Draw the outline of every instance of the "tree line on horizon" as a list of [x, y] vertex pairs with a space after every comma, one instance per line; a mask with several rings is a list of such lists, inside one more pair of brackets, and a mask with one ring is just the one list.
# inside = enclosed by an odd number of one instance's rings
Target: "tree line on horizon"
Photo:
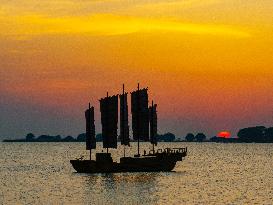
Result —
[[[237, 135], [237, 138], [224, 138], [215, 136], [208, 139], [204, 133], [199, 133], [195, 135], [191, 133], [189, 133], [185, 136], [185, 140], [181, 140], [180, 138], [176, 138], [174, 134], [169, 132], [164, 134], [160, 134], [156, 136], [158, 142], [173, 142], [177, 141], [198, 142], [205, 142], [203, 141], [212, 142], [232, 142], [243, 143], [241, 142], [250, 143], [254, 142], [257, 143], [273, 143], [273, 127], [267, 128], [263, 126], [258, 126], [254, 127], [251, 127], [240, 129]], [[29, 132], [24, 139], [6, 140], [8, 139], [2, 141], [7, 142], [85, 142], [86, 138], [85, 133], [79, 134], [76, 138], [69, 136], [63, 138], [59, 135], [54, 136], [46, 135], [41, 135], [37, 137], [33, 134]], [[101, 132], [95, 136], [98, 143], [103, 141]]]
[[[206, 141], [215, 142], [226, 142], [245, 143], [273, 143], [273, 127], [266, 128], [265, 126], [254, 126], [256, 127], [251, 127], [240, 129], [238, 133], [236, 138], [225, 138], [216, 136], [212, 137], [208, 140]], [[192, 133], [188, 133], [185, 138], [186, 141], [191, 142], [201, 142], [206, 140], [206, 136], [202, 133], [198, 133], [195, 137]]]
[[241, 129], [238, 133], [238, 139], [243, 142], [252, 143], [252, 142], [261, 143], [273, 143], [273, 127], [265, 128], [267, 127], [261, 126], [255, 126], [257, 127], [253, 127], [245, 128]]
[[[10, 140], [8, 139], [2, 140], [5, 142], [85, 142], [86, 140], [86, 134], [84, 133], [80, 134], [75, 138], [71, 136], [68, 136], [63, 138], [59, 135], [54, 136], [48, 135], [41, 135], [36, 137], [33, 133], [30, 133], [26, 135], [25, 138], [21, 139]], [[175, 141], [176, 138], [174, 134], [172, 133], [164, 133], [166, 134], [158, 135], [157, 134], [157, 139], [158, 141], [169, 142]], [[100, 133], [96, 135], [96, 140], [97, 142], [101, 142], [103, 141], [101, 132]]]

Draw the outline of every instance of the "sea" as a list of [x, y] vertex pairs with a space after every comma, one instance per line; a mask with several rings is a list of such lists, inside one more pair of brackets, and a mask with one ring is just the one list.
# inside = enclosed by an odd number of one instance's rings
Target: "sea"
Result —
[[[188, 155], [182, 162], [178, 162], [173, 172], [144, 173], [83, 174], [76, 173], [68, 160], [83, 157], [87, 159], [89, 155], [84, 143], [22, 143], [17, 142], [13, 143], [0, 143], [0, 204], [44, 204], [49, 205], [70, 204], [74, 205], [81, 204], [115, 204], [138, 205], [153, 204], [263, 204], [273, 205], [273, 144], [260, 144], [206, 143], [187, 143], [183, 142], [169, 143], [161, 143], [155, 148], [180, 147], [188, 147]], [[123, 154], [123, 147], [119, 145], [118, 149], [108, 149], [116, 162]], [[131, 156], [137, 153], [137, 143], [131, 143], [131, 147], [126, 147], [125, 151], [127, 156]], [[141, 152], [148, 151], [152, 146], [148, 143], [141, 143]], [[97, 143], [97, 152], [102, 151], [102, 143]], [[95, 157], [94, 150], [91, 157]]]

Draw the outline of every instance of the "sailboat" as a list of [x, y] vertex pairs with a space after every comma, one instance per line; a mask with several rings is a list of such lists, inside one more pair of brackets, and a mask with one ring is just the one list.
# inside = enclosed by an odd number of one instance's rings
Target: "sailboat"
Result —
[[[94, 108], [89, 103], [89, 108], [85, 111], [86, 125], [86, 150], [90, 150], [90, 158], [87, 160], [81, 159], [69, 160], [75, 170], [80, 173], [104, 173], [127, 172], [147, 172], [172, 171], [178, 161], [182, 161], [183, 158], [187, 156], [187, 147], [183, 148], [169, 148], [154, 150], [157, 143], [157, 105], [152, 102], [152, 106], [148, 106], [148, 88], [140, 89], [138, 83], [138, 89], [130, 93], [131, 97], [132, 128], [133, 132], [133, 139], [137, 141], [138, 151], [134, 156], [125, 156], [125, 146], [130, 146], [130, 142], [128, 116], [128, 110], [127, 95], [129, 94], [124, 92], [124, 84], [123, 87], [123, 93], [119, 95], [109, 96], [108, 95], [104, 98], [100, 99], [100, 106], [102, 130], [103, 146], [108, 151], [104, 152], [96, 153], [96, 159], [91, 159], [91, 150], [96, 148], [94, 116]], [[124, 147], [124, 153], [119, 162], [114, 162], [108, 149], [111, 148], [117, 149], [118, 109], [118, 98], [120, 101], [120, 139], [121, 143]], [[143, 155], [140, 154], [140, 142], [149, 140], [154, 147], [148, 152], [144, 151]]]

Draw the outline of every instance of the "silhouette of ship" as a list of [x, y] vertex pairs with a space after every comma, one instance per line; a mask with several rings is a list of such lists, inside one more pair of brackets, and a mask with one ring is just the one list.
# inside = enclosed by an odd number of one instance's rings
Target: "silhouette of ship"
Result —
[[[140, 89], [138, 83], [138, 90], [131, 92], [131, 105], [132, 121], [133, 139], [138, 142], [138, 153], [132, 157], [125, 156], [125, 146], [130, 146], [128, 118], [128, 112], [127, 93], [124, 92], [124, 84], [123, 87], [123, 93], [120, 95], [108, 96], [104, 98], [100, 99], [100, 107], [102, 128], [103, 148], [107, 148], [107, 152], [96, 153], [96, 160], [91, 160], [91, 150], [96, 148], [94, 117], [94, 107], [91, 107], [89, 102], [89, 109], [85, 110], [86, 126], [86, 149], [90, 151], [90, 160], [77, 159], [75, 160], [70, 160], [70, 162], [76, 171], [82, 173], [103, 173], [126, 172], [146, 172], [169, 171], [173, 170], [177, 162], [182, 160], [187, 154], [187, 148], [168, 148], [155, 150], [154, 146], [157, 145], [157, 105], [152, 102], [152, 106], [148, 106], [148, 88]], [[114, 162], [108, 150], [110, 148], [117, 149], [117, 135], [118, 113], [118, 96], [120, 100], [120, 139], [121, 143], [124, 147], [124, 156], [120, 158], [120, 162]], [[150, 141], [153, 147], [147, 154], [144, 149], [144, 154], [140, 156], [140, 141]]]

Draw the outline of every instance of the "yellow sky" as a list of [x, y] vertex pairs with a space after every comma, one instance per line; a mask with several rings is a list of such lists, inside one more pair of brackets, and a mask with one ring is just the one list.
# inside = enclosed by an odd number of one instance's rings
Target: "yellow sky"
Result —
[[[9, 1], [0, 0], [0, 94], [5, 97], [0, 108], [11, 111], [20, 103], [31, 109], [33, 107], [43, 114], [43, 118], [58, 116], [64, 116], [70, 119], [81, 118], [84, 107], [89, 100], [97, 104], [97, 100], [108, 91], [113, 94], [118, 93], [123, 82], [129, 90], [135, 88], [137, 82], [150, 87], [151, 96], [159, 103], [159, 107], [162, 131], [173, 131], [178, 134], [182, 135], [189, 131], [202, 131], [212, 134], [221, 129], [229, 129], [234, 132], [238, 128], [263, 123], [268, 124], [273, 123], [272, 103], [273, 97], [268, 94], [272, 91], [273, 57], [273, 2], [253, 0], [246, 1], [238, 0], [169, 0], [141, 0], [135, 1], [115, 0], [75, 1], [77, 0]], [[5, 135], [31, 131], [31, 120], [26, 124], [24, 115], [17, 114], [10, 118], [4, 113], [7, 123], [1, 132]], [[52, 125], [33, 114], [34, 119], [46, 125], [45, 130], [53, 130]], [[13, 133], [11, 125], [15, 117], [23, 122]], [[77, 133], [84, 127], [79, 123], [71, 126], [70, 132]], [[59, 124], [63, 128], [67, 125]]]

